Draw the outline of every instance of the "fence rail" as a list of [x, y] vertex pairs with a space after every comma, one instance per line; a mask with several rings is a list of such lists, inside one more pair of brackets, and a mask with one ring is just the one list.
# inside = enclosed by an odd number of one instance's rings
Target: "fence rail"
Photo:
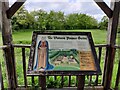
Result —
[[[21, 56], [22, 54], [22, 64], [24, 83], [24, 88], [26, 88], [30, 86], [35, 86], [35, 78], [38, 77], [38, 85], [40, 86], [45, 85], [46, 81], [47, 80], [51, 78], [52, 77], [54, 79], [54, 83], [56, 82], [57, 78], [61, 78], [60, 87], [76, 87], [80, 82], [76, 81], [78, 80], [78, 76], [71, 76], [73, 75], [66, 76], [60, 75], [62, 76], [53, 76], [55, 75], [51, 76], [41, 77], [39, 76], [31, 76], [30, 75], [32, 84], [30, 85], [28, 84], [28, 80], [26, 74], [27, 67], [25, 66], [27, 66], [26, 53], [26, 49], [30, 49], [30, 45], [23, 45], [15, 44], [13, 45], [14, 49], [18, 48], [21, 49], [22, 53]], [[105, 71], [104, 71], [106, 67], [106, 62], [105, 53], [107, 53], [107, 50], [109, 46], [107, 45], [95, 45], [95, 47], [96, 49], [99, 62], [101, 65], [101, 62], [104, 62], [104, 67], [102, 73], [102, 75], [87, 76], [85, 77], [87, 80], [86, 84], [84, 85], [89, 86], [102, 86], [102, 84], [104, 81], [104, 75]], [[116, 79], [115, 88], [117, 90], [120, 82], [120, 59], [119, 61], [117, 75]], [[2, 77], [1, 79], [2, 75], [1, 69], [0, 67], [0, 82], [3, 82]], [[68, 83], [67, 86], [65, 86], [65, 82], [64, 81], [66, 78]], [[8, 47], [7, 46], [4, 46], [0, 47], [0, 49], [1, 49], [5, 50], [3, 49]], [[116, 46], [113, 48], [117, 49], [120, 49], [120, 46]], [[4, 88], [3, 85], [3, 83], [0, 83], [2, 88]], [[22, 86], [20, 85], [16, 86], [19, 88]], [[104, 56], [104, 61], [102, 61], [101, 57], [102, 59]], [[98, 78], [101, 77], [101, 80]], [[73, 81], [74, 79], [74, 83], [73, 85]], [[44, 82], [44, 83], [43, 83], [43, 80]], [[1, 67], [1, 64], [0, 66]]]
[[2, 46], [0, 46], [0, 49], [4, 49], [9, 47], [6, 45]]

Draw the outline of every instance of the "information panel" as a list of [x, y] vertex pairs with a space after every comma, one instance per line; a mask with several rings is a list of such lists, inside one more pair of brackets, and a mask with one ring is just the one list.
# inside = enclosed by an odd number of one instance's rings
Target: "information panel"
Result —
[[45, 72], [49, 71], [55, 72], [53, 71], [58, 71], [58, 73], [62, 71], [62, 72], [66, 71], [70, 72], [71, 71], [77, 71], [81, 73], [88, 72], [100, 73], [100, 68], [97, 59], [96, 53], [94, 47], [93, 41], [92, 40], [91, 33], [87, 32], [81, 33], [83, 32], [77, 33], [71, 33], [73, 32], [65, 33], [66, 32], [46, 33], [34, 32], [33, 35], [33, 41], [32, 41], [30, 57], [28, 68], [28, 74], [33, 73], [33, 74], [37, 73], [38, 74], [41, 72]]

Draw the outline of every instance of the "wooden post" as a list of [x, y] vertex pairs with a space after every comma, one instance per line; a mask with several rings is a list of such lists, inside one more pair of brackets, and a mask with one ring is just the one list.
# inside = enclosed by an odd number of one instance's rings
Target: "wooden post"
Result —
[[39, 76], [39, 84], [41, 88], [41, 90], [46, 90], [46, 76]]
[[83, 76], [78, 76], [78, 83], [77, 90], [84, 90], [85, 80], [85, 75], [81, 75]]
[[61, 79], [61, 85], [63, 88], [64, 84], [64, 76], [62, 74]]
[[114, 62], [115, 52], [114, 46], [116, 42], [116, 36], [118, 24], [119, 14], [120, 2], [119, 2], [115, 0], [117, 2], [111, 2], [111, 9], [113, 9], [113, 14], [112, 18], [109, 19], [108, 30], [108, 37], [107, 35], [108, 38], [107, 39], [109, 47], [108, 52], [109, 53], [105, 56], [109, 57], [105, 60], [108, 60], [106, 61], [107, 65], [104, 75], [105, 76], [104, 79], [104, 83], [103, 83], [105, 90], [106, 90], [110, 89], [112, 77], [113, 66]]
[[26, 60], [25, 55], [26, 57], [25, 52], [25, 48], [22, 48], [22, 55], [23, 65], [23, 69], [24, 79], [24, 83], [25, 87], [27, 87], [27, 83], [26, 70]]
[[[99, 52], [98, 56], [99, 54], [98, 59], [100, 65], [101, 59], [102, 51], [102, 47], [99, 47], [99, 49], [98, 47]], [[95, 85], [97, 86], [98, 85], [98, 81], [99, 75], [96, 75]]]
[[3, 44], [8, 46], [8, 48], [5, 48], [4, 51], [5, 58], [6, 62], [7, 72], [8, 76], [9, 88], [14, 89], [17, 87], [17, 83], [16, 76], [15, 67], [14, 52], [14, 48], [12, 46], [12, 36], [10, 26], [10, 21], [7, 17], [7, 16], [6, 12], [9, 7], [9, 3], [7, 2], [2, 2], [2, 6], [1, 4], [2, 10], [2, 32]]
[[31, 76], [32, 86], [35, 86], [34, 76]]
[[2, 2], [0, 0], [0, 33], [2, 30], [2, 8], [1, 5], [2, 7]]
[[69, 75], [69, 78], [68, 87], [71, 87], [71, 75]]

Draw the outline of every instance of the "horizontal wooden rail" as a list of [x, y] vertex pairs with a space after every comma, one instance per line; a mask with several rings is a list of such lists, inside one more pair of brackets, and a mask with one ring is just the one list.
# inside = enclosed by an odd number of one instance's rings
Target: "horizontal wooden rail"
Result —
[[120, 46], [115, 45], [114, 48], [119, 49], [120, 49]]
[[4, 49], [9, 47], [6, 45], [2, 46], [0, 46], [0, 49]]
[[[88, 86], [90, 87], [85, 87], [84, 90], [104, 90], [104, 87], [102, 86]], [[67, 87], [63, 87], [65, 88], [55, 89], [57, 88], [46, 89], [49, 90], [77, 90], [77, 88], [75, 87], [69, 87], [71, 88]], [[15, 90], [33, 90], [38, 88], [33, 87], [29, 87], [27, 88], [23, 87], [19, 87]], [[38, 90], [40, 89], [39, 87]], [[81, 90], [80, 88], [79, 90]]]
[[[13, 44], [13, 47], [24, 48], [30, 48], [32, 46], [30, 44], [26, 45], [27, 44]], [[108, 47], [110, 45], [104, 44], [96, 44], [95, 47]], [[120, 46], [114, 46], [116, 47], [120, 47]]]
[[[96, 44], [95, 47], [109, 47], [109, 45], [105, 44]], [[114, 47], [113, 45], [113, 48], [120, 49], [120, 46], [119, 45], [115, 45]]]
[[[14, 47], [25, 48], [30, 48], [31, 45], [29, 43], [28, 45], [24, 44], [13, 44]], [[106, 44], [96, 44], [95, 47], [108, 47], [108, 45]]]
[[[26, 45], [27, 44], [13, 44], [13, 47], [22, 48], [30, 48], [32, 46], [30, 44]], [[95, 47], [109, 47], [109, 45], [105, 44], [96, 44]], [[2, 46], [0, 46], [0, 49], [3, 49], [9, 47], [6, 45]], [[120, 46], [115, 45], [114, 48], [119, 48], [120, 50]]]
[[20, 44], [13, 44], [13, 47], [22, 48], [30, 48], [31, 46], [32, 45]]
[[110, 45], [104, 44], [96, 44], [95, 47], [108, 47]]

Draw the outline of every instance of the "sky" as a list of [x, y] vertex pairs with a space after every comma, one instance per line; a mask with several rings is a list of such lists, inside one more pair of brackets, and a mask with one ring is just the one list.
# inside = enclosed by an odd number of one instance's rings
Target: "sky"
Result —
[[[26, 9], [29, 11], [37, 10], [41, 9], [46, 11], [49, 12], [51, 10], [57, 11], [61, 11], [64, 12], [65, 15], [72, 13], [83, 13], [89, 15], [93, 17], [99, 21], [101, 20], [103, 16], [105, 16], [104, 12], [100, 9], [94, 1], [95, 0], [27, 0], [24, 4]], [[108, 4], [106, 5], [110, 6], [110, 2], [109, 1], [111, 0], [103, 0]], [[10, 1], [10, 5], [11, 5], [17, 0], [8, 0]]]

